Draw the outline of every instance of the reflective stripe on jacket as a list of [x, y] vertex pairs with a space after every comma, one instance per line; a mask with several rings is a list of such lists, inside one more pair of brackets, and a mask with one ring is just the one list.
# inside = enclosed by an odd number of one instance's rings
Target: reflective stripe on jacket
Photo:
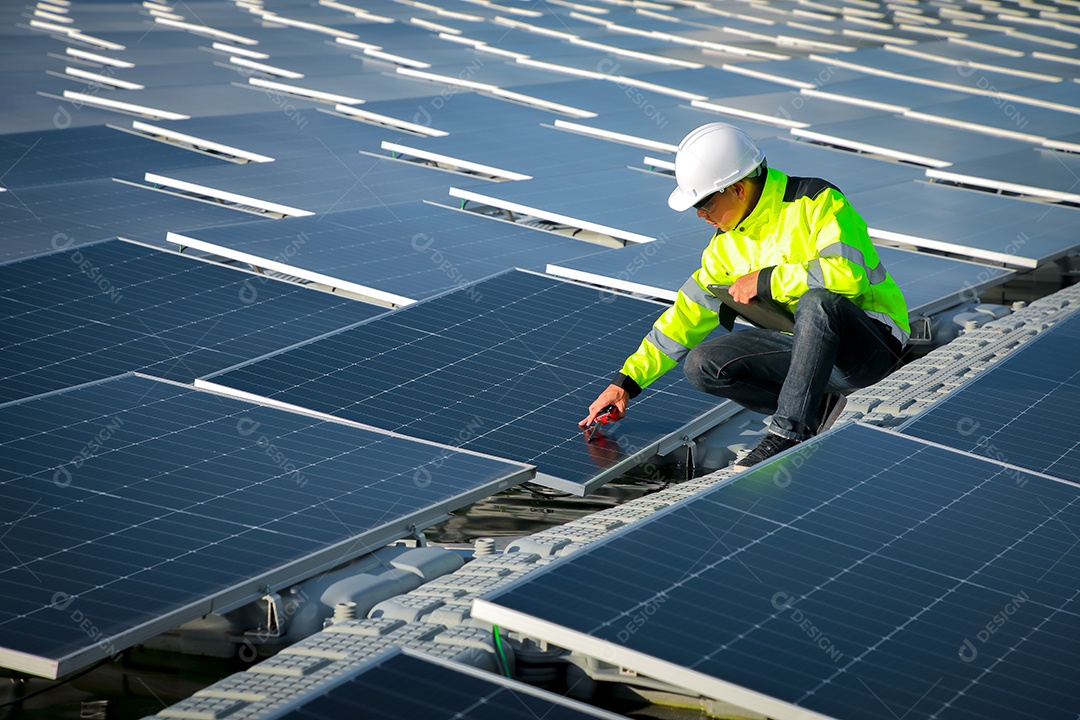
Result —
[[719, 324], [718, 313], [720, 302], [706, 288], [711, 284], [729, 285], [742, 276], [759, 270], [758, 294], [767, 294], [794, 313], [800, 297], [810, 288], [824, 288], [850, 299], [871, 317], [887, 326], [901, 346], [906, 343], [910, 332], [906, 304], [901, 291], [880, 260], [869, 237], [865, 223], [838, 189], [822, 179], [790, 177], [770, 167], [762, 193], [754, 210], [738, 227], [726, 232], [717, 231], [702, 255], [702, 265], [681, 288], [674, 305], [662, 314], [634, 354], [627, 358], [616, 381], [634, 395], [676, 365]]

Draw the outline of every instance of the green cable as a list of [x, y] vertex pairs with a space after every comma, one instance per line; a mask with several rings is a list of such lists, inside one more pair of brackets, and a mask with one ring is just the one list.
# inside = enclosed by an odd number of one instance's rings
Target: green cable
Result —
[[496, 647], [502, 665], [503, 671], [507, 678], [512, 678], [511, 673], [510, 675], [508, 664], [502, 644], [498, 626], [493, 624], [493, 634]]

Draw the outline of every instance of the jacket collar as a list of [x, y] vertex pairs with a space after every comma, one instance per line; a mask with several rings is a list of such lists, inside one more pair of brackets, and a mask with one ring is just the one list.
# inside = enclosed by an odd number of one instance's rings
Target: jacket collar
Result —
[[736, 232], [744, 234], [756, 235], [759, 230], [770, 225], [779, 214], [787, 183], [787, 176], [782, 172], [770, 167], [767, 171], [766, 181], [757, 204], [754, 209], [736, 228]]

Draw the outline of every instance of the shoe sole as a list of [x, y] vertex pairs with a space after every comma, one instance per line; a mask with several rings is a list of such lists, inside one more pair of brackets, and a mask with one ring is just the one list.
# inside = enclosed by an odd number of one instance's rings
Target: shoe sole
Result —
[[837, 394], [838, 399], [833, 407], [829, 410], [819, 426], [816, 434], [821, 434], [832, 427], [843, 411], [847, 403], [846, 397], [841, 394]]

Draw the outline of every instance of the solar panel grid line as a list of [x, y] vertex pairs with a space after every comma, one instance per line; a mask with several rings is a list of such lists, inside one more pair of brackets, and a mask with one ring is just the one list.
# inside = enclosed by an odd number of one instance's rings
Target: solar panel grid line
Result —
[[[681, 566], [689, 566], [689, 570], [675, 584], [665, 579], [658, 582], [655, 587], [660, 589], [660, 600], [655, 589], [645, 590], [652, 595], [639, 594], [619, 605], [626, 608], [613, 617], [602, 613], [596, 615], [597, 620], [575, 623], [573, 627], [561, 625], [549, 618], [546, 612], [543, 617], [530, 613], [527, 607], [515, 602], [512, 606], [498, 605], [499, 596], [513, 592], [513, 588], [529, 585], [531, 577], [541, 581], [535, 588], [556, 589], [549, 583], [546, 587], [541, 578], [548, 573], [561, 573], [560, 568], [569, 567], [582, 559], [582, 553], [564, 558], [522, 580], [516, 581], [490, 598], [481, 598], [474, 601], [474, 617], [516, 630], [532, 637], [539, 637], [559, 646], [579, 651], [607, 662], [623, 666], [654, 677], [678, 684], [697, 692], [705, 691], [709, 696], [733, 702], [777, 718], [834, 717], [810, 712], [804, 704], [796, 709], [790, 705], [775, 705], [776, 699], [727, 682], [715, 675], [702, 675], [693, 669], [710, 656], [719, 653], [726, 645], [716, 649], [692, 663], [673, 663], [661, 657], [647, 654], [626, 646], [626, 640], [634, 635], [638, 626], [625, 623], [625, 629], [619, 633], [620, 644], [615, 644], [609, 639], [599, 638], [601, 628], [608, 626], [612, 629], [623, 627], [622, 619], [640, 617], [647, 619], [657, 610], [654, 606], [650, 610], [649, 602], [659, 606], [666, 600], [666, 593], [681, 583], [689, 582], [690, 572], [699, 565], [700, 561], [691, 559], [700, 553], [700, 546], [696, 553], [691, 546]], [[977, 463], [989, 465], [993, 472], [980, 480], [977, 486], [964, 489], [959, 494], [953, 493], [945, 505], [934, 504], [921, 514], [917, 525], [897, 525], [903, 532], [895, 537], [887, 532], [881, 537], [890, 539], [879, 550], [872, 550], [867, 556], [865, 548], [852, 545], [854, 564], [840, 564], [841, 572], [822, 582], [815, 578], [800, 597], [800, 603], [821, 590], [838, 577], [850, 572], [860, 564], [922, 525], [933, 523], [935, 518], [949, 512], [949, 508], [982, 489], [992, 487], [996, 479], [1003, 479], [1005, 489], [1015, 485], [1012, 471], [1000, 463], [921, 441], [915, 441], [919, 448], [914, 451], [915, 456], [932, 448], [945, 451], [950, 457], [961, 458], [968, 457]], [[1074, 510], [1077, 505], [1078, 496], [1074, 492], [1051, 499], [1051, 504], [1065, 503], [1055, 511], [1041, 499], [1037, 498], [1044, 511], [1036, 508], [1038, 515], [1034, 523], [1028, 522], [1026, 531], [1011, 538], [1011, 542], [1004, 543], [994, 554], [984, 553], [980, 564], [965, 569], [966, 575], [951, 573], [943, 567], [937, 570], [944, 583], [943, 592], [934, 599], [935, 605], [965, 587], [979, 588], [1001, 597], [1002, 603], [1010, 598], [1004, 589], [989, 587], [979, 581], [979, 575], [1004, 555], [1038, 533], [1061, 522], [1060, 515], [1067, 510]], [[1015, 651], [1046, 623], [1061, 613], [1076, 618], [1078, 614], [1075, 608], [1069, 610], [1065, 609], [1079, 593], [1069, 587], [1061, 597], [1062, 603], [1054, 598], [1041, 599], [1035, 598], [1030, 600], [1051, 613], [1009, 647], [1007, 655]], [[764, 530], [769, 530], [766, 536], [757, 536], [753, 530], [749, 536], [754, 540], [749, 544], [740, 544], [740, 538], [734, 536], [730, 542], [738, 546], [734, 551], [725, 544], [722, 557], [713, 564], [719, 564], [729, 556], [734, 556], [747, 551], [766, 537], [792, 526], [812, 513], [813, 509], [785, 520], [773, 521], [775, 526], [764, 525]], [[902, 622], [897, 624], [890, 633], [858, 656], [851, 655], [851, 659], [844, 669], [837, 670], [815, 688], [810, 688], [799, 700], [810, 697], [866, 654], [875, 651], [877, 647], [925, 613], [929, 613], [934, 606], [929, 604], [913, 616], [898, 615]], [[652, 516], [646, 525], [622, 528], [589, 548], [586, 553], [620, 542], [620, 538], [634, 534], [635, 528], [644, 529], [651, 523], [668, 515], [682, 512], [683, 508], [693, 505], [700, 498], [689, 498]], [[1013, 508], [1005, 495], [997, 493], [1000, 497], [996, 519], [1012, 517], [1021, 508]], [[948, 472], [942, 465], [940, 453], [932, 459], [927, 457], [926, 468], [927, 472]], [[730, 643], [738, 643], [746, 637], [746, 632], [756, 632], [762, 629], [764, 621], [759, 619], [754, 621], [749, 630], [735, 637]], [[754, 508], [761, 499], [760, 496], [749, 509], [739, 507], [735, 520], [754, 514]], [[877, 433], [895, 437], [902, 437], [884, 429], [858, 425], [861, 432], [872, 430]], [[891, 460], [893, 465], [909, 464], [911, 454], [894, 456]], [[868, 466], [873, 475], [882, 475], [881, 463], [870, 462]], [[770, 618], [777, 618], [788, 606], [776, 607], [776, 595], [772, 606], [778, 611], [771, 614]], [[816, 531], [823, 539], [829, 539], [826, 533], [835, 528], [834, 524]], [[731, 486], [740, 480], [740, 476], [734, 476], [717, 487]], [[988, 518], [968, 514], [972, 522], [981, 523]], [[947, 700], [942, 706], [942, 710], [964, 693], [963, 688], [952, 700]], [[592, 625], [592, 630], [583, 630], [601, 618], [605, 620], [600, 626]], [[1069, 485], [1058, 478], [1049, 477], [1057, 484], [1064, 486]], [[588, 601], [588, 591], [578, 599], [579, 603]], [[841, 431], [835, 430], [820, 437], [824, 439]], [[805, 527], [804, 532], [815, 533], [814, 527]], [[905, 564], [903, 558], [895, 556], [892, 560]], [[1002, 656], [995, 661], [994, 665], [1004, 661], [1006, 656]], [[831, 501], [827, 500], [817, 508], [827, 507]], [[849, 487], [843, 493], [853, 492], [858, 489]], [[583, 607], [582, 611], [588, 615], [594, 614]], [[757, 474], [766, 474], [767, 466]], [[713, 550], [709, 547], [703, 555], [707, 555]], [[671, 552], [678, 553], [679, 548], [673, 547]], [[605, 555], [607, 562], [611, 561], [611, 555]], [[907, 562], [913, 569], [919, 566]], [[723, 541], [722, 536], [713, 546]], [[719, 499], [722, 491], [715, 492]], [[1050, 569], [1063, 559], [1059, 558]], [[676, 542], [677, 538], [670, 538], [670, 542]], [[939, 717], [937, 712], [929, 717]], [[545, 594], [549, 602], [552, 596]], [[811, 449], [808, 458], [815, 452]], [[803, 447], [804, 453], [810, 448]], [[820, 604], [812, 606], [820, 609]]]

